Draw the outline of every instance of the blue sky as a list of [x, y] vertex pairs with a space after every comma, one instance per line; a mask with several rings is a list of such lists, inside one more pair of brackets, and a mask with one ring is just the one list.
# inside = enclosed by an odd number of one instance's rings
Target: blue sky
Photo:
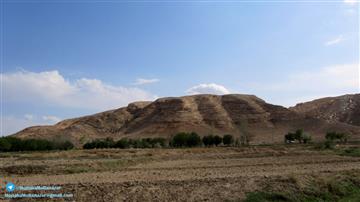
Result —
[[2, 1], [1, 6], [2, 27], [1, 34], [2, 60], [1, 81], [3, 93], [1, 99], [3, 110], [1, 118], [2, 126], [0, 135], [7, 135], [31, 125], [52, 124], [62, 119], [90, 114], [109, 109], [125, 106], [130, 102], [141, 100], [153, 100], [160, 97], [205, 93], [225, 94], [230, 93], [254, 94], [271, 103], [287, 106], [321, 97], [359, 92], [359, 3], [349, 0], [332, 2], [289, 2], [191, 1], [163, 2], [159, 1], [146, 2], [114, 1], [78, 1], [74, 4], [67, 1], [30, 1]]

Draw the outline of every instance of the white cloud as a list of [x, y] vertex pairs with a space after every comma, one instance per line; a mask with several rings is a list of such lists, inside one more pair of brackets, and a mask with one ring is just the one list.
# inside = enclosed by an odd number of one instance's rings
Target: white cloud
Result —
[[130, 88], [119, 86], [115, 86], [103, 83], [101, 80], [95, 79], [82, 78], [72, 82], [66, 79], [57, 71], [38, 72], [19, 71], [14, 73], [7, 73], [1, 74], [4, 94], [4, 101], [28, 104], [43, 105], [43, 104], [56, 106], [91, 109], [92, 110], [103, 110], [117, 108], [128, 104], [129, 102], [143, 100], [153, 100], [158, 97], [138, 88]]
[[293, 73], [287, 77], [282, 79], [277, 83], [262, 84], [257, 86], [252, 87], [257, 90], [260, 96], [268, 97], [272, 97], [275, 99], [268, 99], [268, 101], [278, 104], [281, 104], [286, 106], [290, 106], [300, 102], [308, 101], [314, 99], [329, 96], [338, 96], [343, 94], [359, 92], [359, 64], [343, 64], [341, 65], [335, 65], [307, 71]]
[[327, 46], [335, 45], [340, 43], [345, 40], [344, 36], [342, 35], [340, 35], [335, 38], [325, 42], [324, 45]]
[[159, 82], [159, 79], [153, 78], [155, 79], [149, 79], [139, 78], [135, 81], [134, 85], [141, 85], [154, 83]]
[[47, 122], [54, 123], [56, 123], [62, 120], [59, 118], [59, 117], [47, 115], [48, 116], [43, 116], [42, 119]]
[[189, 94], [193, 95], [196, 94], [229, 94], [230, 92], [229, 90], [224, 87], [224, 86], [213, 83], [208, 83], [210, 84], [200, 84], [192, 87], [187, 90], [186, 93]]
[[360, 1], [356, 0], [344, 0], [343, 2], [346, 4], [353, 5], [357, 3], [358, 2]]
[[34, 116], [31, 114], [25, 114], [24, 117], [25, 119], [30, 121], [34, 119]]

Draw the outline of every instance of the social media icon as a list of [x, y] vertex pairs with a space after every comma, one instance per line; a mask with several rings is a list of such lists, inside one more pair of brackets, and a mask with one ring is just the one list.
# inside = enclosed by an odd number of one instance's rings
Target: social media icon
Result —
[[8, 184], [7, 182], [6, 188], [7, 192], [13, 192], [15, 189], [15, 185], [13, 183], [9, 182]]

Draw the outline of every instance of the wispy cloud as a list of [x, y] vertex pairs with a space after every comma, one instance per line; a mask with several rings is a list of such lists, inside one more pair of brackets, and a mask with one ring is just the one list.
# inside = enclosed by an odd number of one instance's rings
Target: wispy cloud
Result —
[[49, 115], [45, 115], [47, 116], [43, 116], [42, 119], [47, 122], [54, 123], [56, 123], [62, 120], [58, 117]]
[[30, 114], [25, 114], [24, 117], [25, 119], [30, 121], [34, 119], [34, 115]]
[[358, 2], [360, 1], [358, 0], [344, 0], [343, 2], [346, 4], [353, 5], [357, 3]]
[[196, 94], [229, 94], [230, 92], [228, 89], [221, 85], [213, 83], [208, 83], [210, 84], [200, 84], [192, 87], [187, 90], [186, 93], [189, 94], [193, 95]]
[[161, 80], [154, 78], [155, 79], [150, 79], [138, 78], [134, 83], [134, 85], [142, 85], [154, 83], [158, 82]]
[[345, 40], [345, 37], [342, 35], [341, 35], [337, 36], [337, 37], [325, 42], [324, 45], [326, 46], [330, 46], [338, 44]]

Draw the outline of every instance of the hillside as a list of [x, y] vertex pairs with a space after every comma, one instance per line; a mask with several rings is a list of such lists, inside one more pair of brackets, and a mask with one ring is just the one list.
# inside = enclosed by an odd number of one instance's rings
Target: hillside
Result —
[[353, 125], [360, 126], [360, 94], [354, 94], [350, 95], [346, 95], [335, 97], [330, 97], [319, 99], [312, 101], [298, 104], [294, 107], [291, 107], [290, 110], [307, 115], [313, 117], [323, 119], [331, 123], [341, 122]]
[[194, 131], [202, 135], [211, 134], [224, 134], [228, 133], [238, 136], [245, 132], [252, 135], [253, 139], [252, 143], [261, 143], [282, 142], [284, 134], [291, 130], [302, 128], [311, 133], [315, 140], [322, 138], [327, 131], [332, 130], [339, 130], [354, 134], [352, 138], [359, 139], [360, 127], [353, 126], [343, 123], [333, 123], [303, 115], [283, 107], [270, 104], [255, 96], [251, 95], [245, 95], [234, 94], [221, 96], [213, 95], [199, 95], [179, 97], [161, 98], [153, 102], [138, 102], [132, 103], [125, 107], [88, 116], [72, 119], [62, 121], [52, 126], [38, 126], [27, 128], [13, 135], [22, 138], [69, 139], [79, 146], [80, 145], [92, 139], [110, 137], [117, 139], [124, 137], [130, 137], [134, 138], [145, 137], [163, 137], [168, 138], [177, 132], [189, 132]]

